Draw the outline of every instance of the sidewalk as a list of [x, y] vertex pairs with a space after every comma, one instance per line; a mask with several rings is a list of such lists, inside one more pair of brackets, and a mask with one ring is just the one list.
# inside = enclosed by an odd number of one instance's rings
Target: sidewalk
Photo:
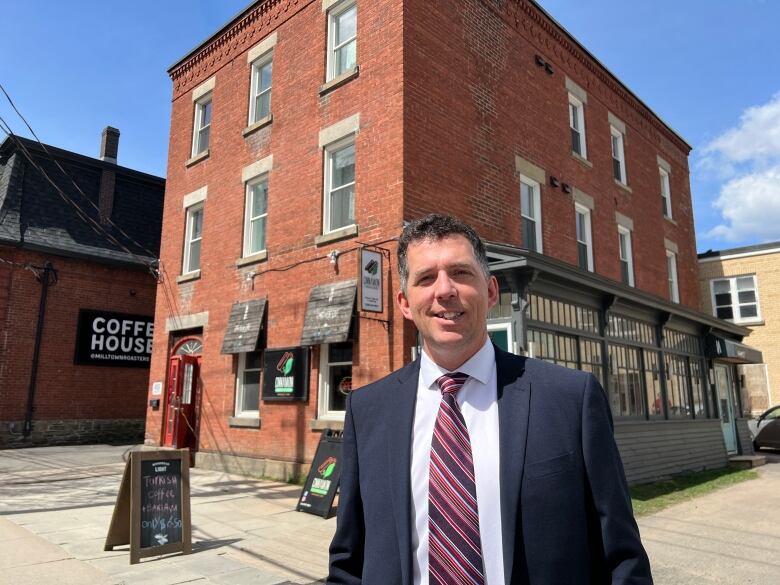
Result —
[[94, 445], [0, 451], [0, 584], [124, 584], [173, 585], [178, 583], [275, 585], [288, 582], [306, 584], [324, 578], [327, 570], [327, 548], [335, 526], [335, 519], [326, 520], [294, 511], [301, 487], [195, 469], [191, 469], [191, 498], [193, 554], [146, 559], [139, 564], [130, 566], [128, 550], [102, 551], [129, 447]]
[[[195, 469], [191, 470], [193, 555], [146, 559], [131, 567], [127, 550], [103, 552], [103, 545], [129, 447], [99, 445], [0, 451], [0, 585], [55, 584], [59, 585], [126, 584], [172, 585], [183, 583], [234, 585], [278, 585], [284, 583], [308, 584], [324, 577], [327, 570], [327, 550], [336, 522], [294, 511], [301, 487]], [[639, 521], [642, 538], [650, 557], [656, 585], [689, 585], [732, 584], [775, 585], [780, 574], [780, 526], [775, 518], [780, 507], [780, 455], [769, 455], [769, 464], [758, 469], [762, 478], [739, 484], [669, 508]]]

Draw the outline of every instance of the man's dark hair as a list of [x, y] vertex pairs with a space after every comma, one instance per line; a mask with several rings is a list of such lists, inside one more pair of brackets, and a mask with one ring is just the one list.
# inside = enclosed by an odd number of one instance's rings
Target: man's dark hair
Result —
[[484, 245], [480, 237], [473, 227], [458, 219], [448, 216], [437, 214], [430, 214], [420, 218], [416, 219], [405, 226], [400, 237], [397, 252], [398, 267], [401, 290], [406, 292], [408, 276], [407, 252], [409, 245], [422, 241], [437, 241], [449, 236], [462, 235], [470, 242], [475, 257], [486, 278], [490, 277], [490, 272]]

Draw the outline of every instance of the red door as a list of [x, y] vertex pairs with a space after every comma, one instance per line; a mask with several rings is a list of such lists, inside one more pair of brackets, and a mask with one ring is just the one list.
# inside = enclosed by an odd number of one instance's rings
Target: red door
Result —
[[196, 411], [195, 407], [199, 373], [199, 357], [192, 355], [175, 355], [170, 358], [165, 420], [164, 445], [176, 448], [187, 448], [194, 449], [196, 445]]

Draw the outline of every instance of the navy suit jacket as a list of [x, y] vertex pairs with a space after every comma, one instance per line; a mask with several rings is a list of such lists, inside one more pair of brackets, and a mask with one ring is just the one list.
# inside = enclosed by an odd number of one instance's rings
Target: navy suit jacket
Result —
[[[652, 584], [651, 572], [633, 515], [623, 468], [613, 436], [612, 420], [605, 393], [593, 375], [496, 350], [500, 459], [500, 500], [504, 567], [507, 585], [600, 584]], [[419, 360], [353, 393], [348, 397], [344, 428], [342, 468], [337, 527], [330, 549], [329, 584], [412, 585], [412, 515], [410, 467], [412, 432], [419, 371]]]

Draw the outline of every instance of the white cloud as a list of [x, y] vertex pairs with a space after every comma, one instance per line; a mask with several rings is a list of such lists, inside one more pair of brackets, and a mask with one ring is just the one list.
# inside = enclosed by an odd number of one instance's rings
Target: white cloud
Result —
[[741, 116], [738, 125], [726, 131], [703, 147], [698, 169], [712, 179], [723, 181], [718, 196], [712, 205], [718, 210], [723, 221], [708, 232], [706, 236], [732, 242], [780, 240], [780, 91], [765, 104], [746, 109]]
[[780, 164], [776, 167], [762, 172], [749, 174], [730, 180], [722, 186], [719, 196], [713, 204], [721, 213], [724, 221], [708, 232], [707, 236], [732, 242], [749, 241], [766, 241], [780, 239]]

